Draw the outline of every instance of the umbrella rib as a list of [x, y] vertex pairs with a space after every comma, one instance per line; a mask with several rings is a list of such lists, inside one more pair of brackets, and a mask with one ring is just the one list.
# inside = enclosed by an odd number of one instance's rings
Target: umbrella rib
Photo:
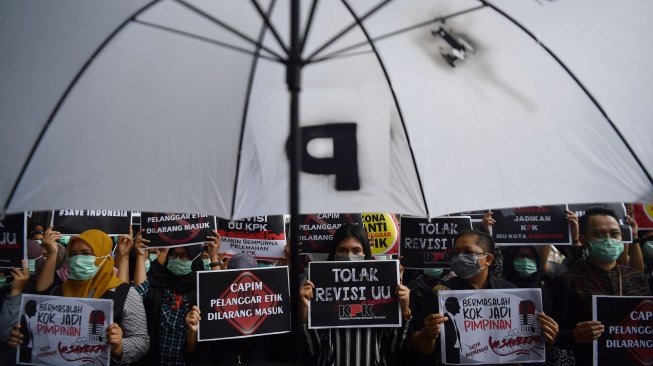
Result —
[[127, 24], [131, 22], [139, 15], [162, 0], [154, 0], [139, 9], [131, 16], [125, 19], [94, 51], [77, 73], [68, 85], [50, 114], [45, 124], [42, 128], [26, 159], [16, 180], [5, 202], [2, 213], [6, 212], [13, 199], [18, 187], [24, 176], [29, 165], [32, 160], [37, 149], [44, 137], [51, 124], [67, 97], [73, 89], [78, 81], [99, 54]]
[[317, 6], [318, 0], [313, 0], [311, 8], [309, 13], [309, 17], [304, 31], [301, 40], [300, 50], [300, 54], [303, 54], [308, 36], [310, 33], [310, 31], [315, 12]]
[[[484, 8], [487, 5], [482, 5], [456, 12], [448, 15], [436, 17], [436, 18], [390, 32], [372, 39], [375, 42], [422, 27], [438, 22], [443, 22], [449, 19]], [[351, 50], [357, 48], [367, 45], [367, 40], [330, 53], [318, 59], [316, 59], [311, 63], [316, 63], [334, 58], [334, 57]]]
[[549, 48], [543, 43], [531, 32], [522, 24], [502, 10], [485, 0], [479, 0], [484, 4], [497, 12], [521, 29], [546, 51], [567, 73], [576, 83], [592, 102], [604, 117], [635, 160], [649, 181], [649, 182], [653, 187], [653, 177], [643, 164], [640, 159], [614, 122], [612, 121], [598, 101], [590, 92], [578, 78], [560, 58]]
[[[260, 52], [261, 47], [260, 46], [262, 42], [269, 24], [266, 22], [262, 27], [259, 34], [259, 42], [253, 57], [249, 75], [243, 110], [243, 114], [237, 155], [238, 153], [235, 175], [230, 218], [233, 218], [235, 213], [237, 190], [240, 168], [245, 129], [250, 100], [258, 58], [261, 57]], [[270, 4], [268, 12], [270, 16], [277, 0], [273, 0]]]
[[[269, 28], [277, 42], [287, 55], [289, 54], [289, 50], [283, 42], [279, 34], [276, 29], [272, 24], [269, 17], [265, 14], [260, 6], [256, 0], [251, 0], [251, 2], [254, 6], [264, 22], [268, 28]], [[270, 3], [274, 4], [275, 0]], [[262, 39], [259, 41], [262, 43]]]
[[[306, 63], [312, 63], [313, 59], [322, 51], [335, 42], [351, 30], [355, 28], [358, 23], [354, 22], [346, 27], [340, 32], [335, 35], [316, 50], [312, 54], [307, 57]], [[375, 13], [386, 5], [393, 0], [385, 0], [377, 5], [361, 17], [355, 19], [362, 21]]]
[[200, 9], [182, 0], [177, 0], [180, 4], [186, 7], [192, 11], [205, 18], [235, 35], [257, 47], [259, 47], [281, 60], [285, 59], [281, 55], [270, 49], [261, 43], [256, 41], [252, 39], [248, 36], [232, 27]]
[[357, 17], [357, 16], [346, 0], [342, 0], [342, 2], [353, 17], [370, 44], [375, 55], [380, 65], [387, 82], [400, 118], [411, 154], [413, 165], [418, 182], [427, 217], [430, 217], [429, 209], [420, 175], [417, 166], [414, 154], [402, 112], [393, 86], [386, 68], [377, 50], [373, 40], [362, 23], [361, 19]]
[[280, 58], [257, 54], [256, 52], [240, 47], [236, 46], [223, 42], [212, 39], [176, 29], [165, 26], [140, 20], [134, 20], [133, 22], [149, 27], [184, 36], [209, 43], [227, 48], [254, 56], [257, 56], [268, 60], [277, 62], [282, 63], [286, 62]]

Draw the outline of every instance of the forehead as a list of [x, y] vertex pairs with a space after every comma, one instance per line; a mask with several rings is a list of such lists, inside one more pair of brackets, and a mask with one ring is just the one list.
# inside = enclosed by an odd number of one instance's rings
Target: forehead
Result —
[[176, 256], [188, 254], [185, 248], [181, 247], [176, 247], [171, 250], [171, 254], [178, 255]]
[[599, 230], [604, 231], [611, 231], [620, 230], [619, 224], [615, 218], [611, 216], [607, 215], [596, 215], [588, 218], [588, 231], [595, 231]]
[[336, 249], [342, 248], [351, 249], [358, 247], [362, 248], [363, 246], [361, 242], [357, 239], [353, 237], [348, 237], [344, 239], [339, 243], [338, 244]]
[[483, 252], [484, 248], [477, 244], [478, 238], [474, 235], [465, 235], [458, 238], [455, 243], [455, 248], [463, 250], [468, 249], [475, 251]]
[[69, 244], [70, 251], [75, 251], [79, 251], [77, 252], [88, 250], [92, 252], [92, 248], [85, 242], [82, 240], [76, 240]]

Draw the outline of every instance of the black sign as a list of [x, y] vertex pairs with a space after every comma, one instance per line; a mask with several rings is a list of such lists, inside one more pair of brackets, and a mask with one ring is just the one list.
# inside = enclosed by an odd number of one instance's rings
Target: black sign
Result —
[[53, 211], [52, 220], [52, 226], [63, 235], [78, 235], [87, 230], [94, 229], [100, 230], [110, 235], [128, 234], [130, 225], [132, 224], [131, 212], [122, 210], [91, 210], [85, 209], [83, 210], [57, 210]]
[[26, 248], [26, 228], [27, 218], [24, 212], [19, 214], [9, 214], [4, 217], [4, 220], [0, 221], [0, 268], [22, 268], [21, 260], [25, 259]]
[[344, 224], [349, 223], [358, 223], [362, 225], [362, 218], [361, 214], [336, 214], [331, 213], [327, 214], [320, 214], [300, 215], [299, 218], [300, 223], [297, 232], [299, 236], [298, 241], [302, 243], [302, 252], [307, 253], [328, 253], [331, 248], [333, 236], [337, 229]]
[[429, 220], [424, 218], [401, 217], [401, 236], [400, 257], [402, 257], [402, 265], [407, 268], [449, 268], [453, 248], [453, 239], [460, 231], [473, 229], [470, 217], [440, 217]]
[[150, 240], [149, 247], [170, 247], [194, 244], [200, 244], [208, 241], [207, 236], [214, 236], [216, 227], [215, 217], [206, 215], [190, 214], [160, 213], [151, 213], [141, 212], [141, 227], [143, 230], [143, 239]]
[[339, 328], [362, 327], [401, 327], [400, 310], [399, 304], [396, 298], [396, 289], [399, 282], [399, 275], [398, 260], [371, 260], [369, 261], [349, 261], [309, 262], [309, 279], [315, 286], [309, 306], [309, 328]]
[[496, 243], [505, 245], [540, 244], [571, 244], [571, 237], [569, 227], [566, 218], [566, 205], [556, 205], [552, 206], [541, 206], [523, 207], [493, 210], [493, 218], [497, 221], [492, 227], [492, 233]]
[[604, 325], [605, 329], [600, 338], [594, 342], [594, 365], [653, 365], [653, 297], [595, 296], [593, 298], [593, 320], [598, 320]]
[[197, 273], [198, 302], [201, 313], [198, 335], [198, 340], [203, 341], [227, 338], [238, 338], [290, 332], [290, 318], [289, 287], [288, 266], [241, 270], [202, 271]]
[[626, 219], [627, 213], [624, 203], [593, 203], [591, 204], [572, 204], [568, 205], [569, 209], [574, 212], [580, 219], [580, 216], [584, 215], [586, 210], [591, 207], [596, 206], [602, 206], [614, 210], [617, 215], [619, 223], [622, 233], [622, 241], [630, 244], [633, 240], [632, 228], [628, 224]]

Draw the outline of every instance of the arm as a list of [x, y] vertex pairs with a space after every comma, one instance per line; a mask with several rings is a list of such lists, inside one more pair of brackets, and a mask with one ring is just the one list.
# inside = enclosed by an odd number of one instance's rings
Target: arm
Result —
[[637, 223], [631, 216], [627, 216], [628, 223], [631, 227], [633, 235], [633, 243], [628, 246], [629, 252], [629, 260], [628, 265], [642, 272], [644, 271], [644, 260], [642, 251], [641, 247], [637, 241], [638, 237], [638, 227]]
[[118, 271], [117, 277], [124, 281], [126, 283], [130, 283], [129, 274], [129, 255], [134, 245], [133, 239], [133, 230], [132, 226], [130, 226], [128, 235], [120, 235], [119, 238], [116, 249], [116, 254], [115, 259], [116, 267]]
[[150, 338], [147, 331], [146, 315], [142, 300], [140, 296], [132, 286], [128, 291], [123, 312], [123, 318], [119, 327], [121, 334], [120, 345], [115, 347], [120, 349], [120, 354], [114, 354], [112, 346], [112, 358], [120, 364], [128, 364], [136, 362], [144, 356], [149, 349], [150, 343]]
[[53, 284], [56, 267], [58, 248], [56, 241], [61, 237], [60, 233], [52, 230], [52, 225], [45, 231], [42, 243], [43, 247], [45, 247], [47, 253], [47, 257], [39, 274], [36, 285], [36, 291], [41, 292], [46, 290]]
[[313, 291], [314, 285], [311, 281], [307, 280], [300, 288], [300, 296], [301, 300], [300, 305], [300, 319], [303, 324], [307, 324], [308, 320], [308, 307], [310, 300], [313, 296]]
[[545, 273], [549, 273], [550, 269], [548, 264], [548, 260], [551, 250], [551, 245], [543, 245], [541, 246], [536, 246], [536, 249], [538, 253], [540, 262], [540, 268], [542, 268], [543, 269]]
[[430, 356], [435, 352], [436, 346], [436, 341], [440, 333], [440, 325], [449, 319], [442, 314], [437, 313], [429, 315], [425, 319], [423, 328], [413, 333], [411, 337], [411, 342], [413, 346], [418, 352], [424, 356]]
[[492, 227], [496, 222], [497, 221], [493, 219], [493, 211], [489, 211], [484, 214], [484, 215], [482, 219], [482, 225], [484, 232], [488, 234], [488, 235], [492, 235]]
[[207, 243], [208, 252], [210, 259], [211, 263], [219, 263], [214, 266], [211, 267], [212, 270], [219, 270], [223, 268], [218, 264], [221, 263], [219, 253], [221, 241], [221, 236], [219, 235], [217, 230], [214, 230], [215, 236], [207, 236], [207, 238], [212, 240]]
[[19, 318], [21, 294], [23, 289], [30, 277], [27, 263], [24, 259], [22, 262], [22, 269], [13, 268], [11, 271], [14, 279], [9, 295], [5, 300], [0, 311], [0, 343], [6, 343], [11, 334], [12, 324], [16, 324]]
[[[136, 251], [136, 260], [134, 272], [134, 286], [138, 286], [142, 284], [146, 279], [145, 260], [148, 260], [147, 255], [146, 245], [150, 241], [142, 238], [142, 230], [137, 234], [135, 243]], [[159, 253], [159, 258], [161, 256]]]

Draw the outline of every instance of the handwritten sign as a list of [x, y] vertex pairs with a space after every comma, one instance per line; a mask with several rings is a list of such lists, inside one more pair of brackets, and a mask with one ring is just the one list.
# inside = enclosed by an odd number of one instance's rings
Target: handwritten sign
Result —
[[275, 259], [284, 258], [284, 247], [286, 243], [286, 238], [284, 228], [284, 221], [282, 215], [272, 215], [268, 216], [259, 216], [233, 221], [222, 219], [218, 219], [218, 232], [222, 237], [221, 241], [220, 252], [232, 255], [239, 253], [245, 253], [250, 254], [258, 259]]
[[600, 338], [594, 341], [593, 347], [594, 353], [594, 365], [653, 365], [653, 297], [609, 296], [601, 296], [593, 295], [593, 320], [598, 320], [604, 325], [605, 329]]
[[309, 279], [316, 286], [313, 290], [314, 295], [309, 304], [309, 328], [339, 328], [362, 327], [401, 327], [400, 308], [395, 295], [397, 285], [399, 281], [398, 261], [394, 260], [369, 260], [371, 261], [309, 262]]
[[536, 316], [538, 311], [542, 311], [541, 289], [502, 289], [500, 290], [476, 290], [438, 291], [438, 300], [441, 313], [448, 317], [449, 321], [442, 323], [440, 337], [443, 364], [492, 364], [538, 362], [545, 362], [545, 348], [542, 328]]
[[239, 270], [204, 271], [197, 273], [198, 302], [202, 315], [199, 326], [198, 340], [203, 341], [230, 338], [238, 338], [290, 332], [290, 311], [288, 266], [253, 269]]
[[112, 310], [113, 300], [63, 297], [23, 294], [20, 309], [20, 322], [23, 335], [23, 342], [17, 351], [17, 362], [32, 365], [109, 365], [110, 349], [106, 336], [106, 329], [112, 322], [113, 315]]

